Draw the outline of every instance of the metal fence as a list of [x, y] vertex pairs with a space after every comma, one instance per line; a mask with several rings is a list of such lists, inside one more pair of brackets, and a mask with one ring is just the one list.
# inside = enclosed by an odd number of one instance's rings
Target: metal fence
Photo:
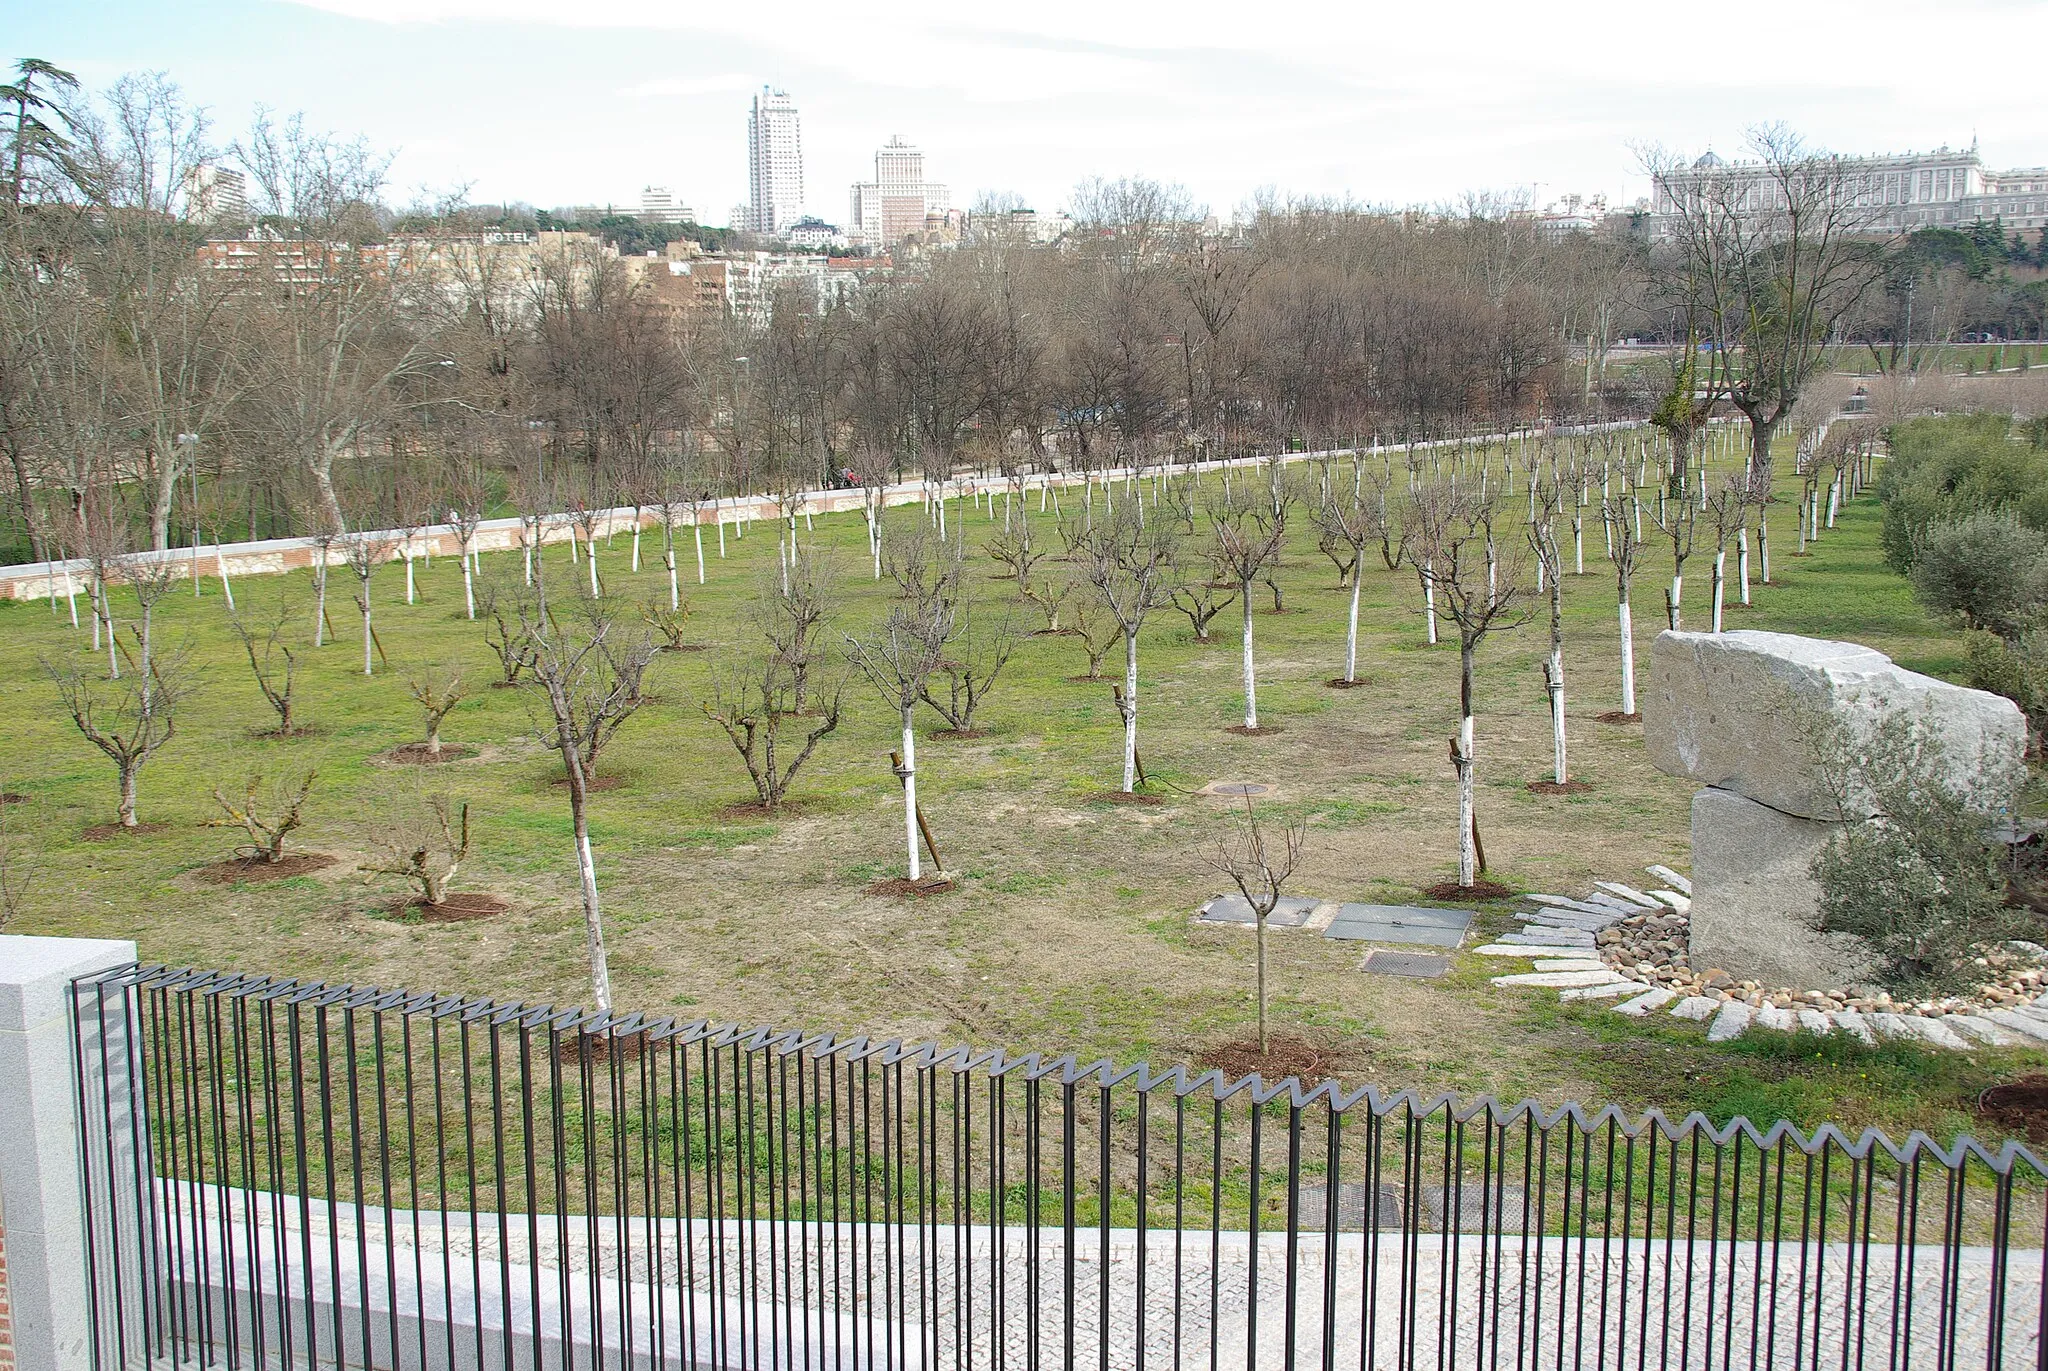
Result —
[[76, 983], [74, 1014], [88, 1207], [94, 1365], [434, 1367], [1200, 1367], [2043, 1367], [2045, 1168], [2025, 1149], [1751, 1125], [1388, 1094], [1097, 1062], [724, 1026], [213, 972], [135, 967]]

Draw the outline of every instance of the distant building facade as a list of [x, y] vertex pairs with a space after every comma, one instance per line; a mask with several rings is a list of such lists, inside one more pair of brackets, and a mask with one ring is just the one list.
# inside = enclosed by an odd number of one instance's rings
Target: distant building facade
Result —
[[923, 234], [933, 217], [944, 224], [950, 206], [946, 185], [925, 180], [923, 151], [895, 136], [891, 141], [875, 153], [875, 178], [852, 185], [849, 202], [848, 235], [855, 241], [872, 248], [888, 249], [914, 234]]
[[[2048, 224], [2048, 167], [1987, 172], [1975, 144], [1968, 149], [1842, 158], [1841, 163], [1870, 233], [1904, 233], [1925, 228], [1956, 228], [1982, 220], [2002, 219], [2007, 228], [2038, 229]], [[1740, 209], [1761, 212], [1783, 207], [1783, 196], [1763, 162], [1727, 162], [1709, 151], [1688, 166], [1656, 176], [1652, 207], [1652, 232], [1667, 232], [1670, 220], [1713, 185]]]
[[800, 122], [796, 105], [787, 93], [764, 87], [755, 95], [749, 118], [749, 200], [744, 227], [763, 234], [778, 234], [802, 216], [804, 191]]
[[192, 221], [206, 223], [242, 222], [248, 218], [246, 179], [241, 171], [208, 163], [191, 168], [184, 178], [183, 190], [187, 217]]
[[649, 185], [642, 189], [636, 216], [641, 222], [658, 223], [695, 223], [697, 218], [693, 208], [680, 202], [669, 186], [662, 185]]
[[805, 217], [792, 225], [781, 235], [791, 246], [812, 251], [844, 251], [849, 245], [848, 237], [837, 227], [812, 217]]

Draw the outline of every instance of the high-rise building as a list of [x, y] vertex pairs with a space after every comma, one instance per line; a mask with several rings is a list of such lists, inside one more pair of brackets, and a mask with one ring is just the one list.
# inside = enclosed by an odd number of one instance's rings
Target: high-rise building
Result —
[[690, 206], [680, 203], [669, 186], [649, 185], [641, 191], [637, 218], [644, 222], [657, 223], [674, 223], [695, 222], [695, 212]]
[[243, 172], [209, 163], [192, 167], [186, 174], [183, 187], [186, 203], [187, 217], [194, 221], [207, 223], [240, 221], [247, 219], [246, 182]]
[[850, 198], [849, 233], [870, 247], [892, 247], [910, 234], [924, 231], [930, 215], [944, 216], [949, 208], [947, 186], [924, 180], [923, 151], [895, 136], [876, 152], [874, 180], [853, 184]]
[[750, 197], [746, 227], [760, 233], [777, 233], [803, 216], [803, 167], [798, 109], [787, 93], [764, 87], [754, 97], [749, 122]]

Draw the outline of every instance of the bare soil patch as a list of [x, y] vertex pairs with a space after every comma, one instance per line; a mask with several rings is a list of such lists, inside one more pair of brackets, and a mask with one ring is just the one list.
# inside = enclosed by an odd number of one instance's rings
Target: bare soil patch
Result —
[[15, 805], [28, 803], [30, 799], [28, 795], [18, 792], [6, 791], [0, 793], [0, 805]]
[[1238, 736], [1253, 737], [1269, 736], [1285, 731], [1283, 726], [1270, 724], [1252, 727], [1239, 724], [1225, 727], [1224, 731]]
[[1085, 798], [1092, 803], [1103, 803], [1124, 805], [1157, 806], [1165, 803], [1164, 797], [1158, 795], [1139, 792], [1111, 791], [1103, 791], [1091, 794]]
[[2048, 1075], [2030, 1073], [2015, 1081], [1993, 1086], [1981, 1092], [1976, 1103], [1976, 1114], [2009, 1132], [2023, 1135], [2036, 1144], [2048, 1142]]
[[475, 748], [457, 744], [443, 744], [439, 754], [430, 752], [426, 744], [421, 742], [402, 745], [379, 755], [379, 759], [395, 764], [419, 766], [439, 765], [468, 759], [477, 755]]
[[1342, 690], [1361, 688], [1373, 683], [1370, 677], [1362, 677], [1356, 680], [1347, 680], [1343, 678], [1331, 678], [1324, 682], [1327, 688]]
[[1595, 721], [1606, 724], [1624, 725], [1639, 724], [1642, 720], [1641, 712], [1631, 713], [1616, 710], [1605, 712], [1595, 716]]
[[1421, 893], [1428, 899], [1443, 901], [1502, 900], [1516, 898], [1516, 891], [1492, 881], [1480, 880], [1469, 886], [1462, 886], [1454, 881], [1441, 883], [1424, 888]]
[[946, 728], [932, 732], [927, 736], [936, 740], [971, 740], [984, 738], [990, 736], [991, 730], [978, 728], [962, 729]]
[[874, 881], [865, 888], [868, 894], [916, 898], [952, 892], [956, 887], [956, 882], [945, 878], [925, 878], [915, 881], [904, 878], [894, 878]]
[[1292, 1077], [1310, 1085], [1336, 1077], [1346, 1066], [1349, 1055], [1340, 1044], [1295, 1033], [1268, 1033], [1268, 1050], [1260, 1052], [1256, 1034], [1236, 1038], [1205, 1048], [1197, 1057], [1198, 1065], [1220, 1071], [1233, 1080], [1255, 1072], [1269, 1082]]
[[90, 825], [82, 831], [83, 840], [95, 842], [127, 837], [145, 837], [163, 832], [171, 827], [170, 823], [160, 821], [137, 824], [131, 827], [122, 825], [118, 822]]
[[690, 643], [682, 644], [664, 644], [660, 650], [664, 652], [687, 653], [695, 653], [707, 650], [706, 645]]
[[1110, 682], [1113, 678], [1106, 676], [1092, 676], [1085, 674], [1079, 674], [1066, 677], [1067, 682], [1083, 684], [1100, 684]]
[[226, 860], [195, 869], [192, 874], [203, 881], [218, 885], [280, 880], [323, 869], [334, 864], [338, 859], [332, 855], [317, 853], [290, 853], [273, 863], [260, 856], [244, 857]]
[[286, 740], [304, 738], [315, 735], [319, 730], [315, 725], [297, 725], [290, 729], [274, 728], [251, 730], [250, 737], [261, 740]]
[[1595, 788], [1588, 782], [1573, 780], [1561, 784], [1554, 781], [1532, 781], [1527, 784], [1527, 788], [1530, 792], [1543, 795], [1566, 795], [1588, 793]]
[[1047, 628], [1032, 631], [1029, 636], [1036, 637], [1055, 637], [1078, 636], [1078, 630], [1070, 628], [1051, 629]]
[[454, 892], [447, 895], [440, 905], [427, 905], [420, 896], [396, 903], [390, 908], [393, 914], [406, 922], [438, 923], [459, 923], [497, 916], [507, 911], [511, 905], [504, 898], [485, 892]]
[[497, 690], [517, 688], [523, 683], [500, 679], [490, 682], [489, 688]]

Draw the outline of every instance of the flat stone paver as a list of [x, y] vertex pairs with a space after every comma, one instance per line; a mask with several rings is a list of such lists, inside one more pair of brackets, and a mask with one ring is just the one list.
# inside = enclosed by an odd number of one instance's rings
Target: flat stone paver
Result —
[[2000, 1008], [1985, 1011], [1983, 1017], [1995, 1024], [2035, 1042], [2048, 1041], [2048, 1025], [2009, 1009]]
[[2026, 1045], [2026, 1040], [1983, 1018], [1968, 1014], [1953, 1014], [1944, 1017], [1943, 1022], [1951, 1031], [1985, 1045], [2000, 1047]]
[[1597, 970], [1553, 972], [1545, 973], [1541, 972], [1507, 975], [1492, 978], [1491, 983], [1497, 986], [1528, 986], [1561, 989], [1603, 984], [1623, 979], [1611, 971], [1604, 969]]
[[1742, 1001], [1730, 1000], [1721, 1003], [1720, 1008], [1709, 1025], [1707, 1037], [1709, 1042], [1727, 1041], [1741, 1036], [1750, 1024], [1753, 1016], [1751, 1007]]
[[1604, 916], [1608, 911], [1598, 905], [1571, 898], [1545, 894], [1531, 894], [1527, 896], [1530, 901], [1556, 909], [1597, 916]]
[[1514, 944], [1487, 944], [1470, 950], [1476, 955], [1492, 957], [1528, 958], [1553, 957], [1573, 958], [1582, 956], [1589, 949], [1571, 945], [1535, 945], [1518, 943]]
[[1659, 864], [1654, 864], [1645, 868], [1646, 872], [1665, 882], [1681, 893], [1690, 896], [1693, 892], [1690, 880], [1667, 866]]
[[1521, 943], [1544, 946], [1569, 945], [1595, 946], [1595, 934], [1583, 930], [1539, 926], [1528, 927], [1521, 931], [1502, 934], [1496, 939], [1496, 943]]
[[1792, 1033], [1797, 1026], [1792, 1010], [1764, 1004], [1756, 1009], [1753, 1016], [1755, 1025], [1760, 1028]]
[[1699, 1021], [1703, 1021], [1713, 1014], [1720, 1006], [1721, 1002], [1715, 999], [1701, 996], [1685, 997], [1670, 1009], [1672, 1016]]
[[1472, 911], [1405, 906], [1347, 903], [1339, 906], [1323, 937], [1334, 940], [1354, 940], [1452, 948], [1458, 947], [1476, 916]]
[[1596, 958], [1568, 956], [1560, 958], [1537, 959], [1534, 964], [1534, 970], [1538, 972], [1571, 972], [1605, 970], [1605, 963]]
[[1631, 980], [1619, 980], [1605, 984], [1567, 989], [1560, 993], [1560, 1000], [1566, 1002], [1614, 998], [1636, 994], [1647, 989], [1643, 983]]
[[1659, 904], [1647, 894], [1627, 885], [1618, 882], [1604, 881], [1594, 881], [1596, 886], [1612, 895], [1634, 904], [1645, 910], [1656, 910]]
[[1633, 999], [1614, 1007], [1616, 1012], [1632, 1017], [1641, 1017], [1656, 1009], [1661, 1008], [1676, 998], [1676, 993], [1662, 986], [1651, 989]]
[[1803, 1008], [1795, 1011], [1799, 1024], [1803, 1030], [1823, 1036], [1831, 1034], [1834, 1027], [1827, 1014], [1813, 1009]]
[[1935, 1019], [1918, 1016], [1887, 1013], [1877, 1013], [1870, 1016], [1872, 1023], [1885, 1037], [1950, 1050], [1965, 1050], [1971, 1045]]
[[1832, 1012], [1831, 1016], [1836, 1026], [1859, 1038], [1865, 1045], [1875, 1045], [1876, 1037], [1871, 1027], [1862, 1014], [1856, 1011], [1845, 1010]]

